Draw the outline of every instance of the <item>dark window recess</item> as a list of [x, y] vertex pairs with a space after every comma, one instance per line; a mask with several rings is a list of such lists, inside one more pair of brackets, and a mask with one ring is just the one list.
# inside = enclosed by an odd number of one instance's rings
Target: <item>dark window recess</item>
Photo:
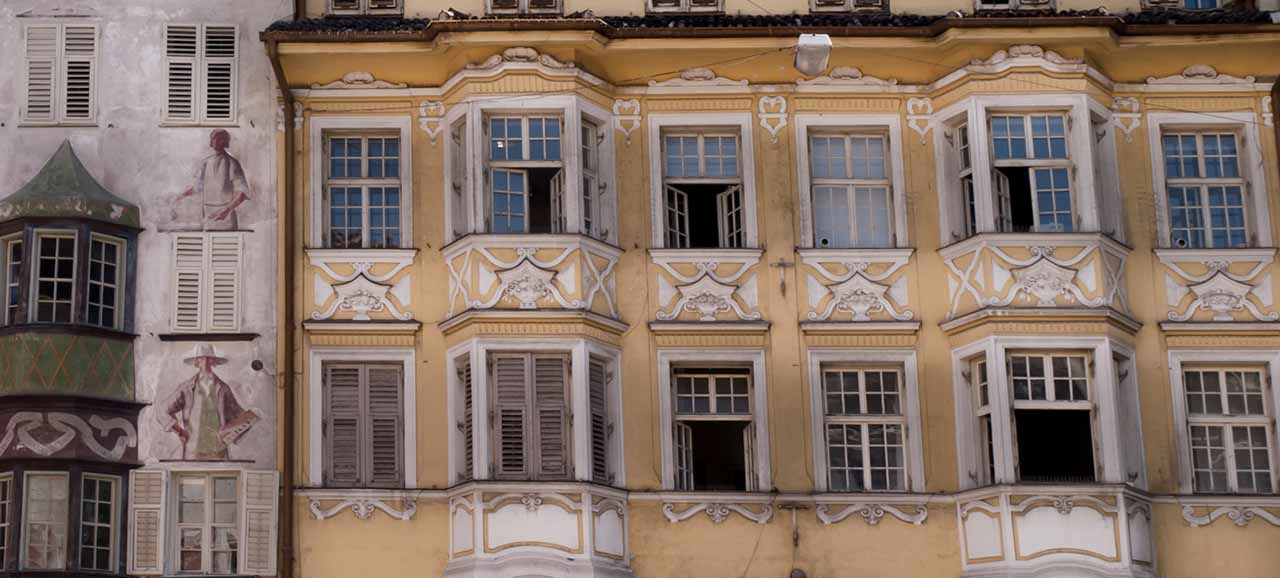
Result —
[[1007, 223], [1003, 223], [1006, 230], [1001, 232], [1031, 232], [1035, 230], [1036, 218], [1035, 210], [1032, 201], [1032, 192], [1030, 186], [1029, 169], [1022, 167], [1003, 167], [996, 170], [1008, 179], [1009, 193], [1009, 212]]
[[685, 421], [692, 431], [692, 457], [691, 466], [693, 470], [694, 491], [747, 491], [746, 482], [747, 477], [744, 442], [744, 431], [751, 426], [750, 422]]
[[1077, 483], [1095, 481], [1092, 430], [1090, 412], [1079, 410], [1015, 410], [1018, 450], [1019, 480], [1025, 482]]
[[561, 170], [560, 168], [532, 168], [528, 170], [530, 184], [529, 195], [529, 233], [547, 234], [560, 231], [553, 230], [552, 184]]
[[[736, 205], [741, 202], [740, 189], [737, 185], [729, 186], [722, 184], [681, 184], [668, 186], [668, 219], [675, 221], [668, 226], [669, 248], [736, 248], [744, 246], [743, 225], [741, 221], [744, 213]], [[687, 233], [687, 239], [679, 233]]]

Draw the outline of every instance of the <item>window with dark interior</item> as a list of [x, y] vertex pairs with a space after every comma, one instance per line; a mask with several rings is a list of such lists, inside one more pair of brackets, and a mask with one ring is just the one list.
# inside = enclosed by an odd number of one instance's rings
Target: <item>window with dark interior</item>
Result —
[[675, 404], [674, 413], [675, 489], [689, 491], [753, 491], [757, 488], [754, 461], [755, 447], [752, 407], [752, 383], [751, 368], [744, 366], [722, 367], [678, 367], [673, 369], [672, 382]]
[[664, 198], [664, 212], [667, 248], [741, 248], [746, 246], [746, 236], [740, 143], [737, 132], [709, 130], [697, 131], [675, 131], [664, 133], [662, 139]]
[[1008, 375], [1013, 392], [1013, 411], [1018, 479], [1024, 482], [1076, 483], [1096, 481], [1093, 404], [1091, 400], [1091, 361], [1087, 355], [1072, 353], [1011, 352], [1008, 356]]

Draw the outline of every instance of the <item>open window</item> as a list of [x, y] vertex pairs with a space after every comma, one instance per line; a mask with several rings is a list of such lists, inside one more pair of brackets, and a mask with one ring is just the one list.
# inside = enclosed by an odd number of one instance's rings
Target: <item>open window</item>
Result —
[[682, 131], [663, 132], [662, 141], [665, 231], [667, 248], [746, 248], [745, 212], [739, 135], [735, 132], [711, 130]]
[[989, 118], [993, 161], [992, 178], [998, 230], [1002, 232], [1069, 232], [1076, 229], [1072, 209], [1071, 164], [1068, 153], [1067, 136], [1068, 117], [1063, 113], [995, 114]]
[[1016, 461], [1019, 481], [1028, 482], [1074, 483], [1091, 482], [1097, 480], [1093, 420], [1093, 405], [1090, 399], [1091, 360], [1087, 355], [1079, 353], [1044, 353], [1038, 352], [1010, 352], [1007, 356], [1007, 371], [1013, 395], [1013, 425], [1015, 433]]
[[747, 366], [696, 367], [678, 366], [672, 369], [671, 382], [673, 387], [674, 413], [675, 488], [686, 491], [756, 491], [755, 450], [755, 432], [752, 415], [752, 370]]
[[563, 118], [559, 116], [491, 116], [486, 122], [485, 139], [487, 143], [486, 180], [488, 187], [488, 222], [492, 233], [561, 233], [565, 231], [564, 197], [565, 171], [563, 156]]

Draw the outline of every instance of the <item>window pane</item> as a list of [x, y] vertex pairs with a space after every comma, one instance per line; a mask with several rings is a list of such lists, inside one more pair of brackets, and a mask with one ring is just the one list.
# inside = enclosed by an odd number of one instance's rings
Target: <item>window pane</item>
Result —
[[889, 189], [881, 187], [858, 187], [854, 189], [855, 205], [855, 213], [858, 247], [887, 247], [892, 245], [891, 224]]
[[844, 186], [819, 186], [814, 188], [814, 217], [815, 245], [819, 247], [844, 248], [850, 247], [849, 198], [849, 189]]

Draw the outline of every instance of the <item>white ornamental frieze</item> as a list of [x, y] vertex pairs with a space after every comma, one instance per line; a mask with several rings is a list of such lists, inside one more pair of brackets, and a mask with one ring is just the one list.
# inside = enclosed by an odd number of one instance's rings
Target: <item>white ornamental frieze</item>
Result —
[[[53, 456], [77, 440], [92, 453], [105, 460], [119, 461], [128, 449], [137, 446], [138, 432], [130, 421], [121, 417], [106, 418], [92, 414], [87, 421], [76, 415], [60, 412], [24, 412], [13, 413], [5, 427], [3, 435], [0, 439], [0, 455], [4, 455], [11, 447], [25, 449], [41, 457]], [[108, 441], [116, 430], [120, 432], [112, 441]]]
[[908, 305], [907, 276], [898, 274], [909, 261], [911, 250], [857, 251], [802, 250], [800, 258], [804, 266], [809, 310], [806, 316], [808, 320], [821, 322], [842, 320], [845, 316], [851, 322], [866, 322], [878, 320], [895, 321], [906, 321], [914, 318], [914, 313], [906, 309]]
[[722, 320], [721, 314], [729, 314], [738, 321], [759, 321], [762, 317], [759, 308], [758, 276], [753, 267], [759, 262], [759, 252], [753, 251], [749, 254], [695, 255], [684, 256], [682, 251], [654, 251], [654, 262], [663, 270], [658, 279], [658, 305], [660, 309], [655, 315], [659, 321], [675, 321], [685, 313], [692, 313], [700, 323]]
[[385, 313], [398, 320], [411, 320], [414, 314], [406, 309], [411, 305], [412, 277], [405, 271], [412, 263], [414, 251], [408, 250], [383, 250], [361, 251], [317, 250], [309, 252], [309, 259], [313, 269], [313, 302], [315, 309], [310, 316], [316, 320], [327, 320], [335, 318], [339, 312], [350, 312], [353, 321], [371, 321], [374, 314]]
[[1280, 311], [1274, 311], [1272, 264], [1274, 256], [1270, 250], [1220, 251], [1204, 254], [1172, 250], [1159, 250], [1158, 255], [1165, 266], [1166, 304], [1170, 309], [1167, 317], [1172, 321], [1191, 321], [1201, 312], [1207, 312], [1213, 322], [1251, 321], [1270, 322], [1280, 320]]

